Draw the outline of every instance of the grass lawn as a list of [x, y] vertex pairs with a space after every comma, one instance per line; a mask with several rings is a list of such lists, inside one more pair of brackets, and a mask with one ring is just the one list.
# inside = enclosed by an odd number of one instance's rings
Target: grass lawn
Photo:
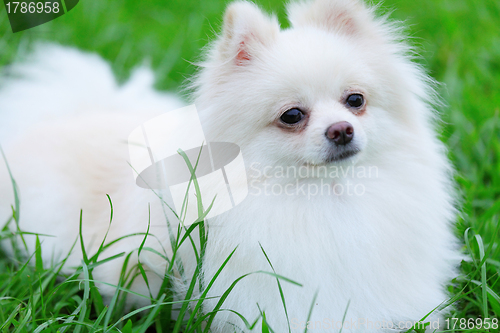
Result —
[[[443, 83], [439, 89], [444, 101], [440, 111], [443, 119], [442, 138], [447, 144], [450, 156], [456, 168], [456, 180], [462, 196], [461, 216], [457, 223], [456, 235], [464, 240], [464, 252], [472, 256], [472, 261], [462, 263], [461, 274], [450, 288], [450, 293], [458, 298], [452, 318], [500, 318], [500, 246], [499, 237], [500, 181], [500, 0], [385, 0], [381, 11], [393, 11], [392, 18], [405, 21], [413, 43], [418, 47], [421, 56], [419, 60], [434, 78]], [[227, 2], [218, 0], [203, 1], [159, 0], [140, 1], [96, 0], [82, 0], [72, 11], [56, 20], [32, 29], [14, 34], [11, 32], [4, 6], [0, 4], [0, 67], [8, 64], [28, 50], [35, 41], [48, 40], [98, 53], [110, 62], [119, 80], [125, 80], [133, 67], [148, 61], [157, 73], [157, 89], [177, 91], [184, 79], [194, 72], [195, 66], [191, 64], [199, 58], [200, 50], [220, 29], [221, 17]], [[115, 331], [119, 328], [123, 332], [171, 332], [181, 328], [165, 319], [170, 306], [160, 303], [153, 304], [152, 311], [127, 312], [119, 300], [108, 307], [104, 306], [92, 283], [76, 281], [77, 276], [57, 278], [57, 270], [45, 270], [37, 259], [38, 253], [34, 254], [36, 265], [30, 266], [9, 259], [0, 251], [0, 332]], [[258, 0], [259, 4], [266, 9], [277, 13], [283, 26], [287, 26], [283, 4], [276, 0]], [[90, 277], [94, 263], [90, 257], [81, 271], [84, 276]], [[480, 329], [466, 330], [458, 321], [455, 332], [480, 332]], [[0, 237], [6, 237], [7, 233], [3, 232]]]

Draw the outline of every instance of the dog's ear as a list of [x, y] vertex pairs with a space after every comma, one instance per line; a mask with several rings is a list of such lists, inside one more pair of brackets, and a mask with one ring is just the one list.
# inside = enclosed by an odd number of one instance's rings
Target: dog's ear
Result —
[[279, 32], [280, 28], [279, 24], [275, 16], [269, 16], [262, 12], [255, 4], [244, 1], [238, 1], [229, 5], [225, 13], [223, 31], [218, 49], [220, 55], [226, 60], [233, 60], [236, 65], [241, 66], [245, 65], [252, 61], [252, 58], [258, 54], [259, 50], [268, 45], [274, 40]]
[[291, 23], [294, 27], [307, 26], [314, 26], [325, 30], [348, 35], [362, 35], [369, 36], [373, 33], [372, 29], [375, 28], [373, 10], [369, 8], [360, 0], [306, 0], [289, 3], [287, 7], [288, 17]]

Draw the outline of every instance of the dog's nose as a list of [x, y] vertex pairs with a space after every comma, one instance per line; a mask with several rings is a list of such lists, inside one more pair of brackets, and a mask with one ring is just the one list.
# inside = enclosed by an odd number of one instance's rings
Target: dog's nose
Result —
[[346, 121], [342, 121], [334, 124], [330, 126], [327, 130], [325, 134], [328, 139], [333, 142], [337, 145], [345, 145], [349, 143], [353, 139], [354, 135], [354, 128], [350, 123]]

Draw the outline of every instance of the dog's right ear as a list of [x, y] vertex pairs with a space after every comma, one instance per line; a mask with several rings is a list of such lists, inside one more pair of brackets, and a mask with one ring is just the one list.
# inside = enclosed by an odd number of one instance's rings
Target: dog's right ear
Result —
[[366, 6], [363, 1], [359, 0], [297, 0], [290, 2], [287, 6], [288, 17], [293, 27], [306, 26], [314, 26], [321, 29], [351, 36], [358, 36], [373, 37], [379, 28], [378, 24], [375, 22], [372, 8]]
[[218, 47], [219, 56], [224, 60], [232, 61], [238, 66], [243, 66], [251, 63], [252, 59], [257, 56], [260, 50], [271, 43], [276, 37], [280, 30], [278, 19], [274, 16], [269, 16], [264, 13], [253, 3], [244, 1], [238, 1], [229, 5], [225, 13], [223, 31]]

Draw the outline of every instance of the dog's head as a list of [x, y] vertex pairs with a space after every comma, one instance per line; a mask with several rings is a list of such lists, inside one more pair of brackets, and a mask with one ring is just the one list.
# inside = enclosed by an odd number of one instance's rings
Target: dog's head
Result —
[[196, 80], [197, 102], [209, 139], [235, 142], [242, 147], [246, 157], [272, 165], [329, 165], [357, 159], [378, 158], [381, 154], [417, 137], [419, 132], [425, 131], [429, 112], [426, 102], [429, 90], [426, 77], [408, 57], [409, 48], [401, 42], [397, 28], [383, 18], [376, 19], [373, 9], [356, 0], [317, 0], [290, 4], [287, 11], [292, 28], [281, 30], [276, 18], [265, 14], [254, 4], [247, 2], [234, 2], [228, 8], [225, 15], [223, 33], [210, 49], [208, 58]]

